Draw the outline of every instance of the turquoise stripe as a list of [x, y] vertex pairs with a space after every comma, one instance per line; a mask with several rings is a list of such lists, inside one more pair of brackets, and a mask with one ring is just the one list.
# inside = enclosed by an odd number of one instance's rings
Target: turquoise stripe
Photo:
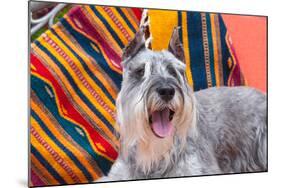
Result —
[[50, 173], [59, 183], [60, 184], [66, 184], [66, 182], [64, 180], [59, 174], [45, 159], [37, 150], [31, 143], [31, 152], [40, 162]]
[[82, 131], [85, 136], [86, 134], [83, 129], [81, 129], [78, 125], [74, 124], [71, 122], [60, 116], [58, 109], [58, 104], [57, 104], [55, 99], [50, 97], [46, 90], [45, 89], [45, 85], [53, 94], [52, 88], [46, 83], [40, 79], [35, 76], [32, 75], [31, 80], [31, 86], [32, 90], [36, 93], [37, 97], [42, 101], [44, 101], [45, 106], [48, 110], [51, 113], [61, 126], [66, 132], [66, 133], [70, 135], [74, 141], [82, 147], [96, 160], [99, 165], [99, 166], [103, 172], [107, 172], [110, 168], [111, 164], [112, 163], [102, 156], [96, 154], [91, 145], [87, 137], [85, 137], [78, 133], [77, 130], [78, 129]]
[[210, 14], [208, 13], [206, 13], [207, 32], [208, 36], [208, 43], [209, 53], [210, 65], [210, 69], [212, 82], [212, 86], [216, 86], [215, 72], [214, 65], [214, 57], [213, 44], [213, 40], [211, 31], [211, 27]]
[[97, 52], [91, 47], [90, 43], [91, 41], [84, 36], [74, 30], [70, 24], [65, 20], [61, 20], [62, 25], [66, 28], [69, 33], [76, 39], [87, 54], [94, 58], [99, 65], [107, 74], [118, 88], [119, 90], [121, 87], [122, 75], [111, 69], [111, 68], [106, 61], [103, 55]]
[[110, 130], [113, 134], [116, 132], [112, 126], [111, 124], [101, 113], [90, 101], [81, 91], [70, 74], [66, 69], [53, 54], [51, 54], [49, 50], [43, 46], [40, 42], [36, 41], [34, 42], [38, 47], [38, 48], [42, 50], [44, 52], [53, 60], [63, 73], [73, 88], [76, 92], [76, 93], [81, 99], [101, 120]]

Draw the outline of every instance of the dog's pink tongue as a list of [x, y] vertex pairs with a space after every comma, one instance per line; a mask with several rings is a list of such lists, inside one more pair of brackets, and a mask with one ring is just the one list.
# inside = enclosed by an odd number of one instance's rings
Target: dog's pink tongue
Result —
[[170, 112], [168, 108], [165, 109], [161, 111], [156, 111], [152, 113], [152, 128], [155, 134], [160, 137], [163, 138], [171, 134], [172, 129], [172, 125], [170, 121], [169, 120], [169, 114]]

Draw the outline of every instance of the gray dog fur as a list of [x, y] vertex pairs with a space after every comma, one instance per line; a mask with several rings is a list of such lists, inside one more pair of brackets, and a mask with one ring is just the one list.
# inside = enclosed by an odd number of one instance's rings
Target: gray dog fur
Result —
[[[245, 87], [223, 87], [206, 89], [197, 92], [193, 92], [186, 79], [182, 45], [179, 41], [177, 27], [173, 32], [168, 49], [161, 51], [152, 51], [145, 47], [144, 28], [141, 28], [133, 40], [124, 51], [123, 60], [123, 80], [121, 90], [117, 99], [117, 123], [120, 127], [120, 137], [121, 147], [118, 158], [113, 165], [108, 175], [103, 177], [97, 181], [110, 181], [155, 178], [202, 175], [249, 172], [267, 171], [267, 110], [266, 96], [253, 88]], [[163, 138], [157, 137], [153, 132], [149, 121], [149, 117], [152, 111], [168, 108], [175, 112], [172, 119], [173, 131], [171, 135]], [[163, 101], [156, 89], [166, 85], [175, 89], [174, 97], [168, 102]]]

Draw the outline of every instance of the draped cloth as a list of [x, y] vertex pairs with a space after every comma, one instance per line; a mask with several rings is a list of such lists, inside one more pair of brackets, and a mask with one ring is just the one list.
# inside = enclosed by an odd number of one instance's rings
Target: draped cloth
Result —
[[[120, 89], [122, 78], [121, 56], [122, 50], [134, 36], [138, 29], [143, 9], [100, 6], [76, 5], [57, 23], [39, 37], [31, 44], [30, 53], [30, 123], [30, 186], [71, 184], [92, 182], [109, 171], [111, 166], [118, 155], [119, 144], [118, 139], [119, 127], [115, 125], [116, 113], [115, 100]], [[151, 47], [155, 50], [166, 49], [172, 30], [176, 26], [181, 26], [180, 35], [184, 47], [186, 60], [188, 81], [195, 91], [214, 86], [227, 86], [244, 85], [245, 82], [223, 21], [219, 14], [156, 10], [149, 10], [150, 28], [153, 38]]]

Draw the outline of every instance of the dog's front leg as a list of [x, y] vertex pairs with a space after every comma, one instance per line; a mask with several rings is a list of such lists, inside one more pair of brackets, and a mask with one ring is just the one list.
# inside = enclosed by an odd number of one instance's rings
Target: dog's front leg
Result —
[[111, 169], [107, 176], [104, 176], [97, 180], [96, 182], [103, 182], [114, 181], [127, 180], [131, 179], [129, 173], [129, 169], [127, 165], [125, 163], [121, 158], [118, 158], [115, 162], [111, 168]]

